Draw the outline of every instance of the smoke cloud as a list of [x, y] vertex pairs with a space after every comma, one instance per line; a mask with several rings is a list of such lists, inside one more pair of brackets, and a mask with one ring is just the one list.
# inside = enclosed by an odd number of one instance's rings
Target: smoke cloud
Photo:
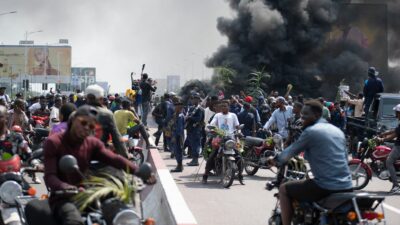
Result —
[[[283, 92], [289, 83], [294, 84], [294, 92], [315, 97], [319, 95], [334, 97], [338, 86], [343, 80], [350, 85], [353, 92], [361, 91], [368, 66], [375, 66], [383, 71], [382, 79], [393, 80], [390, 68], [387, 74], [387, 62], [388, 54], [391, 60], [398, 60], [400, 56], [400, 50], [373, 52], [364, 45], [377, 46], [382, 46], [382, 41], [388, 38], [386, 32], [375, 32], [373, 41], [366, 39], [357, 28], [350, 27], [349, 21], [353, 19], [363, 20], [362, 15], [350, 14], [342, 14], [343, 10], [353, 7], [342, 2], [331, 0], [238, 0], [228, 0], [230, 7], [237, 14], [232, 18], [219, 18], [217, 27], [221, 34], [228, 38], [228, 44], [220, 47], [206, 62], [207, 67], [224, 66], [231, 67], [239, 73], [232, 79], [236, 85], [234, 90], [245, 89], [248, 75], [252, 70], [264, 68], [271, 74], [271, 79], [262, 85], [267, 91], [276, 90]], [[390, 20], [388, 29], [389, 35], [389, 49], [399, 49], [398, 30], [393, 29], [400, 21], [394, 21], [399, 11], [398, 4], [390, 1], [386, 3], [397, 6], [388, 10]], [[343, 32], [343, 39], [340, 35], [336, 42], [329, 39], [331, 34], [338, 31]], [[383, 62], [378, 65], [370, 65], [371, 61]], [[390, 85], [386, 85], [389, 90], [399, 88]], [[381, 20], [370, 26], [381, 26]], [[374, 14], [364, 16], [373, 18]]]

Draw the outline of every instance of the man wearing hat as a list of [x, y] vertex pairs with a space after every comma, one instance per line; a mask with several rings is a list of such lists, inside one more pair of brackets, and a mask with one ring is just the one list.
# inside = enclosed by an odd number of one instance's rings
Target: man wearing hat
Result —
[[0, 86], [0, 98], [3, 99], [5, 100], [3, 101], [7, 104], [5, 105], [9, 105], [11, 101], [8, 95], [6, 94], [5, 93], [6, 87], [2, 86], [1, 88]]
[[284, 97], [280, 96], [277, 98], [276, 105], [277, 109], [273, 112], [270, 118], [264, 126], [264, 129], [267, 130], [274, 124], [276, 123], [278, 130], [278, 134], [280, 134], [284, 139], [288, 138], [289, 132], [289, 122], [293, 116], [293, 112], [292, 111], [293, 107], [285, 105], [286, 101]]
[[[86, 105], [81, 107], [73, 114], [69, 118], [67, 131], [50, 136], [46, 141], [44, 145], [44, 162], [45, 168], [44, 175], [44, 179], [47, 186], [51, 191], [73, 190], [77, 190], [83, 178], [77, 173], [67, 174], [62, 173], [58, 167], [59, 159], [66, 155], [73, 155], [77, 160], [81, 173], [85, 174], [89, 171], [90, 162], [94, 160], [99, 161], [110, 166], [133, 173], [137, 171], [137, 165], [126, 159], [108, 150], [101, 141], [91, 135], [95, 129], [99, 112], [95, 107]], [[85, 224], [77, 207], [73, 202], [73, 195], [57, 195], [51, 194], [49, 200], [49, 205], [58, 224], [66, 225]], [[144, 182], [154, 183], [154, 176]]]
[[368, 70], [368, 79], [365, 81], [364, 88], [363, 92], [365, 100], [364, 103], [364, 108], [365, 116], [367, 116], [369, 111], [370, 106], [376, 94], [384, 92], [384, 90], [383, 83], [381, 79], [376, 77], [380, 74], [379, 73], [375, 68], [376, 67], [370, 67]]
[[[396, 172], [396, 168], [395, 170], [394, 164], [399, 158], [400, 160], [400, 123], [397, 128], [381, 134], [378, 140], [382, 143], [385, 142], [392, 140], [396, 138], [395, 145], [389, 155], [386, 162], [386, 166], [390, 174], [391, 181], [393, 184], [393, 186], [390, 192], [390, 194], [400, 194], [400, 186], [398, 182], [398, 178]], [[393, 109], [395, 112], [397, 119], [400, 120], [400, 104], [396, 105]]]
[[201, 148], [201, 143], [202, 131], [204, 124], [204, 115], [205, 117], [204, 109], [200, 105], [201, 99], [199, 93], [193, 93], [190, 100], [192, 104], [188, 111], [188, 115], [186, 117], [187, 140], [190, 148], [192, 152], [192, 157], [193, 157], [191, 162], [186, 165], [190, 166], [199, 166], [198, 160]]

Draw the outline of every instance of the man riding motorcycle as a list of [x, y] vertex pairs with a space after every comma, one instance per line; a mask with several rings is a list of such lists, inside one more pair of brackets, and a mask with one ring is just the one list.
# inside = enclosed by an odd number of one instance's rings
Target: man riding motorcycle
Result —
[[[73, 114], [70, 117], [67, 130], [62, 133], [55, 134], [48, 138], [44, 146], [45, 184], [52, 193], [61, 190], [79, 189], [79, 185], [82, 179], [78, 173], [66, 174], [62, 173], [58, 168], [58, 163], [61, 157], [65, 155], [73, 155], [77, 160], [80, 170], [83, 174], [87, 171], [92, 160], [97, 160], [103, 163], [122, 170], [128, 170], [131, 174], [137, 170], [137, 166], [123, 157], [114, 153], [106, 148], [100, 140], [95, 137], [91, 136], [95, 129], [97, 114], [99, 113], [97, 109], [91, 106], [82, 106]], [[63, 225], [84, 225], [80, 212], [72, 202], [71, 195], [55, 195], [51, 194], [49, 200], [50, 207], [56, 219]], [[154, 182], [154, 175], [147, 181], [150, 183]]]
[[270, 163], [272, 164], [277, 163], [279, 166], [285, 164], [289, 159], [303, 151], [305, 152], [305, 157], [309, 162], [314, 179], [303, 180], [288, 182], [280, 186], [279, 191], [279, 195], [282, 213], [283, 225], [287, 225], [291, 224], [293, 214], [292, 201], [296, 200], [301, 202], [306, 201], [317, 201], [333, 193], [352, 191], [352, 180], [347, 160], [346, 140], [344, 134], [341, 130], [330, 124], [326, 120], [321, 118], [322, 116], [323, 107], [318, 101], [310, 101], [305, 103], [302, 113], [303, 124], [305, 128], [299, 139], [287, 148]]
[[[235, 129], [239, 129], [239, 125], [240, 125], [237, 117], [236, 114], [229, 112], [229, 102], [227, 101], [223, 101], [220, 103], [220, 107], [222, 112], [220, 113], [215, 114], [215, 115], [210, 124], [210, 125], [215, 126], [229, 134], [233, 135]], [[202, 182], [205, 184], [207, 183], [208, 175], [213, 168], [215, 164], [215, 159], [217, 155], [218, 151], [218, 149], [216, 149], [210, 154], [208, 159], [206, 163], [205, 171]], [[242, 170], [241, 168], [238, 169], [239, 173], [238, 178], [240, 183], [244, 185], [243, 181]], [[240, 156], [240, 153], [236, 155]]]
[[111, 136], [113, 145], [117, 154], [119, 154], [128, 159], [128, 154], [127, 150], [125, 146], [121, 140], [121, 135], [118, 130], [115, 122], [113, 113], [101, 104], [103, 103], [104, 89], [98, 85], [90, 85], [85, 89], [86, 97], [86, 104], [95, 107], [98, 112], [96, 119], [101, 127], [101, 131], [102, 133], [100, 138], [106, 146], [108, 143], [109, 137]]
[[[390, 177], [393, 184], [393, 186], [390, 192], [388, 193], [395, 194], [399, 194], [400, 192], [400, 185], [399, 185], [394, 164], [400, 157], [400, 123], [397, 128], [384, 133], [379, 136], [378, 141], [382, 143], [384, 143], [383, 142], [392, 140], [396, 138], [395, 146], [393, 148], [388, 157], [386, 162], [386, 166], [390, 174]], [[400, 121], [400, 104], [399, 104], [392, 109], [396, 112], [396, 116]]]

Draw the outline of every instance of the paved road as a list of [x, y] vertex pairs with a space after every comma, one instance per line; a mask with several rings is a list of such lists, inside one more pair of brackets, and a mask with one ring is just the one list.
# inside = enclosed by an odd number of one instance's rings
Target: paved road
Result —
[[[268, 219], [276, 201], [273, 196], [276, 191], [268, 191], [264, 188], [267, 181], [272, 179], [276, 176], [270, 171], [264, 170], [259, 170], [255, 176], [245, 176], [245, 185], [243, 186], [236, 180], [232, 186], [228, 189], [223, 188], [214, 177], [209, 177], [209, 181], [207, 185], [201, 184], [201, 176], [204, 171], [205, 161], [198, 167], [184, 167], [183, 173], [176, 173], [172, 174], [189, 207], [192, 211], [199, 225], [218, 224], [225, 225], [242, 225], [246, 224], [259, 225], [263, 225], [268, 224]], [[387, 196], [385, 203], [386, 203], [385, 214], [389, 225], [399, 225], [400, 217], [400, 200], [400, 196]], [[381, 194], [387, 193], [379, 191], [388, 191], [391, 187], [390, 183], [375, 178], [370, 182], [365, 191], [375, 192]], [[168, 168], [173, 169], [176, 165], [176, 161], [170, 158], [170, 153], [160, 150], [163, 158]], [[191, 160], [184, 159], [184, 165]], [[151, 128], [151, 132], [156, 131]], [[162, 146], [161, 142], [158, 146]]]

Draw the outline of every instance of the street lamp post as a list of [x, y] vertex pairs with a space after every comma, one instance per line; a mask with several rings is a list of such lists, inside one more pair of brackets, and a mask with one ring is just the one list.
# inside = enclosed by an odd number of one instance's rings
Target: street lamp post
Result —
[[27, 41], [28, 40], [28, 36], [35, 33], [40, 33], [44, 31], [42, 30], [38, 30], [36, 31], [32, 31], [30, 32], [26, 31], [25, 34], [25, 40]]
[[18, 12], [16, 11], [12, 11], [10, 12], [0, 13], [0, 17], [1, 16], [9, 14], [14, 14]]
[[[26, 80], [28, 75], [27, 66], [27, 61], [28, 59], [27, 54], [28, 56], [27, 49], [28, 51], [26, 44], [25, 47], [25, 72], [24, 79]], [[38, 30], [36, 31], [29, 31], [31, 32], [27, 31], [25, 33], [25, 41], [27, 41], [29, 36], [29, 35], [37, 33], [40, 33], [44, 31], [42, 30]], [[26, 91], [28, 87], [25, 87], [24, 90], [24, 95], [26, 98], [27, 91]], [[29, 79], [29, 83], [32, 83], [32, 79]]]

